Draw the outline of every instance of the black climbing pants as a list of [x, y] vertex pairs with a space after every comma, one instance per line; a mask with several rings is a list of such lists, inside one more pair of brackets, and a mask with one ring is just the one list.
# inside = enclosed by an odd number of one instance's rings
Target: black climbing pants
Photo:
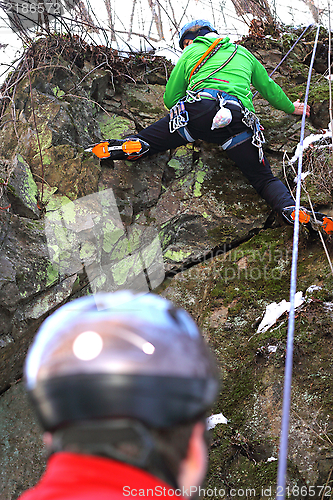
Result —
[[[256, 190], [267, 202], [273, 209], [280, 213], [283, 208], [295, 204], [287, 187], [277, 178], [273, 175], [268, 160], [264, 156], [264, 162], [259, 162], [258, 149], [254, 146], [250, 139], [226, 151], [227, 155], [234, 161], [244, 175]], [[211, 130], [212, 119], [219, 107], [218, 102], [210, 99], [203, 99], [199, 101], [185, 104], [190, 117], [188, 128], [193, 138], [221, 145], [232, 136], [249, 129], [242, 121], [242, 112], [234, 107], [230, 106], [233, 118], [231, 123], [223, 128]], [[169, 128], [169, 115], [163, 118], [140, 132], [137, 137], [149, 143], [150, 147], [149, 155], [175, 148], [188, 143], [178, 132], [170, 133]]]

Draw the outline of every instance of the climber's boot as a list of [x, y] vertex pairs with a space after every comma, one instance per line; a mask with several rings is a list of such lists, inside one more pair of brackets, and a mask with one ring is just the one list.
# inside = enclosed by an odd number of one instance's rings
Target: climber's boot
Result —
[[144, 141], [140, 139], [134, 138], [127, 138], [125, 139], [117, 140], [115, 139], [95, 144], [84, 150], [87, 152], [93, 152], [98, 158], [102, 159], [123, 160], [121, 159], [130, 160], [135, 160], [139, 158], [149, 151], [150, 145]]
[[[320, 230], [328, 235], [333, 234], [333, 219], [325, 214], [318, 212], [313, 212], [303, 207], [300, 207], [299, 214], [299, 222], [306, 225], [310, 224], [312, 228], [318, 231]], [[296, 207], [292, 206], [283, 208], [282, 213], [284, 217], [289, 223], [294, 224], [295, 218]]]

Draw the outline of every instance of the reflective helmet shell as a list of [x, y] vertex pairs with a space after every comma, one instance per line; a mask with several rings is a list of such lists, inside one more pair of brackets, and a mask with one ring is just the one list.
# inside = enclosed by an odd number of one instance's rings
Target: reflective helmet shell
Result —
[[198, 20], [194, 20], [190, 22], [185, 24], [180, 31], [179, 36], [179, 45], [182, 50], [184, 48], [183, 44], [185, 39], [186, 39], [186, 34], [189, 32], [196, 32], [200, 30], [200, 29], [204, 27], [208, 28], [212, 32], [217, 32], [217, 31], [209, 20], [200, 19]]
[[216, 396], [218, 385], [215, 363], [195, 323], [188, 313], [159, 296], [151, 294], [135, 294], [129, 291], [121, 291], [114, 293], [85, 297], [71, 302], [60, 308], [43, 323], [28, 353], [24, 370], [27, 387], [44, 429], [51, 431], [63, 426], [84, 420], [107, 418], [133, 418], [153, 427], [166, 427], [192, 419], [202, 414], [210, 407]]

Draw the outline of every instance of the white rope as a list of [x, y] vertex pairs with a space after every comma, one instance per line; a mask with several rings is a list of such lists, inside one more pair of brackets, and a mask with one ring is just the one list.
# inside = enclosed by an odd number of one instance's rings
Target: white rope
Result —
[[[332, 86], [331, 75], [332, 77], [331, 70], [331, 29], [330, 8], [330, 0], [328, 0], [328, 10], [329, 38], [328, 59], [328, 68], [329, 90], [329, 103], [330, 129], [332, 133], [333, 131], [332, 127], [333, 125], [332, 104]], [[333, 144], [333, 132], [332, 134], [332, 146]]]
[[287, 343], [285, 367], [284, 390], [283, 397], [282, 418], [280, 444], [277, 485], [276, 500], [285, 500], [286, 490], [286, 481], [289, 427], [291, 394], [293, 356], [294, 327], [295, 323], [295, 300], [297, 276], [298, 245], [299, 239], [299, 222], [300, 202], [302, 169], [302, 153], [307, 103], [309, 92], [311, 77], [320, 28], [318, 24], [316, 35], [308, 76], [301, 126], [301, 153], [298, 163], [298, 169], [296, 193], [295, 220], [294, 227], [293, 248], [290, 284], [290, 308], [288, 326]]

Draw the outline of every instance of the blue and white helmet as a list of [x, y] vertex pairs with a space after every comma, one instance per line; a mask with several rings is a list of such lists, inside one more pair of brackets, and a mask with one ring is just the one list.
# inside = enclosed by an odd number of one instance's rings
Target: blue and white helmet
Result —
[[92, 420], [126, 418], [133, 419], [152, 427], [167, 427], [199, 417], [211, 406], [217, 394], [218, 380], [215, 363], [195, 322], [185, 310], [176, 307], [166, 299], [154, 294], [138, 294], [124, 290], [117, 292], [86, 297], [75, 300], [61, 307], [44, 321], [28, 353], [24, 371], [27, 388], [44, 429], [52, 432], [64, 426]]
[[180, 31], [179, 36], [179, 45], [182, 50], [184, 48], [183, 44], [185, 39], [188, 38], [185, 36], [191, 34], [191, 39], [193, 39], [193, 34], [195, 34], [199, 32], [202, 28], [207, 28], [208, 31], [217, 33], [217, 31], [210, 21], [202, 19], [198, 19], [200, 20], [194, 20], [185, 24]]

